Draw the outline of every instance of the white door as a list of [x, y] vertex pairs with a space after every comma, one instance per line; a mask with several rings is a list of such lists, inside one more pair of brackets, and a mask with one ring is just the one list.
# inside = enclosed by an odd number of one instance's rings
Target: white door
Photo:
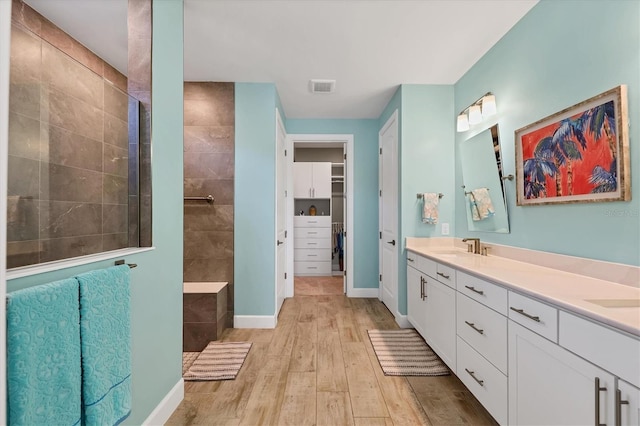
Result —
[[379, 251], [380, 255], [380, 298], [395, 317], [398, 309], [397, 299], [398, 277], [398, 250], [399, 246], [398, 235], [398, 162], [397, 158], [398, 144], [398, 124], [396, 111], [387, 122], [379, 133], [380, 156], [379, 161], [379, 177], [380, 199], [379, 207], [380, 233]]
[[332, 197], [331, 178], [331, 162], [318, 162], [313, 164], [313, 189], [312, 187], [313, 198], [329, 199]]
[[284, 301], [287, 276], [286, 271], [286, 247], [287, 243], [286, 234], [286, 163], [285, 159], [286, 139], [286, 132], [282, 123], [278, 110], [276, 110], [276, 143], [277, 147], [276, 160], [276, 228], [276, 243], [277, 247], [276, 254], [276, 318]]

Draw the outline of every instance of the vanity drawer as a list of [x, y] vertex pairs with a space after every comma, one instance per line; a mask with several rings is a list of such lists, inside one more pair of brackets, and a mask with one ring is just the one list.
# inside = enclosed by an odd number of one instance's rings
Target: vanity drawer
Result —
[[331, 275], [331, 261], [321, 262], [294, 261], [294, 274], [299, 275]]
[[331, 216], [294, 216], [294, 227], [324, 227], [331, 228]]
[[436, 274], [435, 278], [442, 283], [447, 285], [455, 289], [456, 287], [456, 270], [454, 269], [439, 263], [436, 263]]
[[331, 249], [331, 238], [294, 238], [294, 249], [301, 249], [303, 248], [308, 249], [312, 249], [316, 248]]
[[472, 299], [496, 311], [507, 317], [508, 291], [504, 288], [465, 273], [458, 271], [456, 275], [456, 287], [458, 291], [466, 295]]
[[459, 378], [494, 418], [501, 424], [506, 425], [508, 422], [507, 414], [508, 400], [508, 382], [507, 377], [503, 374], [470, 346], [461, 338], [457, 336], [457, 374]]
[[507, 375], [507, 318], [500, 314], [477, 302], [458, 292], [457, 295], [457, 334], [503, 373]]
[[331, 251], [326, 249], [294, 249], [294, 258], [296, 262], [301, 261], [309, 261], [313, 262], [324, 261], [331, 261]]
[[556, 343], [558, 340], [558, 310], [550, 306], [538, 301], [511, 291], [509, 291], [509, 310], [508, 315], [510, 319], [528, 328], [538, 334]]
[[294, 238], [297, 239], [309, 238], [311, 239], [324, 238], [331, 239], [331, 228], [315, 228], [311, 227], [309, 228], [299, 227], [294, 228]]
[[560, 310], [559, 317], [559, 344], [572, 352], [612, 373], [635, 386], [640, 387], [640, 339], [623, 333]]
[[437, 272], [437, 264], [435, 261], [408, 251], [407, 254], [407, 264], [413, 267], [421, 272], [434, 278], [438, 277]]

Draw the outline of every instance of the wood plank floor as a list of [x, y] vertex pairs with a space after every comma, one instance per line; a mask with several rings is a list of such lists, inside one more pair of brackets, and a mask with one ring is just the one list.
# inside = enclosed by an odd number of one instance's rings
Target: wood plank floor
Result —
[[367, 329], [398, 329], [393, 317], [378, 299], [350, 299], [341, 294], [336, 279], [300, 280], [296, 278], [296, 297], [285, 300], [275, 329], [227, 329], [220, 340], [227, 341], [252, 341], [253, 345], [236, 380], [213, 382], [185, 382], [185, 398], [169, 420], [168, 425], [428, 425], [496, 425], [494, 420], [455, 376], [427, 377], [398, 377], [384, 376], [367, 335]]

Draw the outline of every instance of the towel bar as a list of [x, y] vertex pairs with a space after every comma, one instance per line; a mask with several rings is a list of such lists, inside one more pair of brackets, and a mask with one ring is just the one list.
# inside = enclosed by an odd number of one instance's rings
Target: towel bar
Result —
[[[469, 195], [473, 193], [470, 191], [464, 191], [464, 193], [465, 195]], [[460, 187], [464, 190], [465, 190], [465, 185], [463, 185]], [[489, 188], [487, 188], [487, 191], [489, 191]]]
[[[125, 263], [124, 259], [120, 259], [115, 261], [115, 265], [117, 266], [125, 264]], [[126, 265], [128, 265], [130, 269], [137, 267], [137, 264], [133, 263], [130, 263]]]
[[[421, 193], [417, 193], [417, 199], [421, 199], [423, 198], [423, 194]], [[440, 199], [444, 197], [444, 194], [440, 193], [438, 193], [438, 198]]]
[[504, 180], [502, 181], [506, 180], [510, 180], [510, 181], [514, 179], [514, 175], [512, 174], [508, 174], [510, 175], [504, 176], [500, 179]]
[[184, 197], [184, 201], [206, 201], [206, 202], [211, 204], [212, 203], [216, 200], [214, 198], [210, 193], [209, 195], [200, 197]]

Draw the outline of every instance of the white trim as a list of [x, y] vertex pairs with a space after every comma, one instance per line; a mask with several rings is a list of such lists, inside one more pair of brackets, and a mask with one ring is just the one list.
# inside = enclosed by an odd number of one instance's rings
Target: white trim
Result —
[[161, 425], [165, 424], [184, 398], [184, 380], [181, 378], [167, 394], [144, 421], [141, 425]]
[[[330, 145], [334, 146], [341, 143], [346, 145], [347, 160], [345, 166], [345, 173], [347, 217], [345, 223], [345, 229], [347, 233], [346, 248], [346, 269], [347, 297], [370, 297], [368, 296], [356, 296], [354, 291], [362, 289], [354, 289], [354, 245], [353, 241], [354, 231], [354, 160], [355, 151], [353, 134], [290, 134], [286, 136], [290, 142], [290, 146], [293, 150], [293, 144], [303, 143], [319, 147], [323, 145]], [[293, 174], [293, 152], [290, 160], [287, 164], [288, 168], [286, 176], [291, 177]], [[288, 274], [293, 275], [293, 261], [291, 261], [291, 266], [288, 270]], [[289, 235], [293, 235], [293, 227], [291, 223], [291, 228], [288, 228]], [[293, 212], [293, 200], [291, 205], [289, 211]]]
[[349, 297], [358, 298], [378, 298], [378, 288], [352, 288], [348, 295]]
[[114, 259], [150, 251], [155, 250], [155, 247], [144, 247], [140, 248], [127, 248], [95, 254], [49, 262], [35, 265], [16, 268], [7, 271], [7, 280], [36, 275], [49, 272], [80, 266], [106, 260]]
[[407, 317], [407, 315], [396, 313], [395, 318], [395, 320], [399, 327], [403, 329], [410, 328], [414, 328], [414, 327], [409, 321]]
[[6, 257], [7, 201], [8, 140], [9, 94], [11, 23], [11, 13], [12, 1], [0, 1], [0, 95], [0, 132], [0, 177], [0, 229], [2, 229], [0, 241], [0, 301], [2, 301], [0, 309], [0, 425], [6, 421], [6, 327], [6, 307], [4, 302], [6, 295]]
[[[284, 292], [283, 299], [287, 298], [287, 290], [290, 280], [293, 284], [293, 277], [287, 273], [287, 250], [289, 245], [287, 238], [283, 238], [285, 243], [284, 250], [285, 262], [284, 271], [279, 270], [278, 254], [279, 248], [276, 244], [276, 249], [274, 255], [274, 271], [275, 285], [274, 310], [276, 317], [276, 321], [282, 305], [278, 306], [278, 282], [280, 278], [279, 273], [286, 273], [286, 278], [284, 284]], [[284, 148], [286, 151], [287, 141], [287, 133], [279, 110], [276, 106], [275, 111], [275, 134], [274, 134], [276, 146], [274, 159], [274, 163], [277, 167], [279, 164], [278, 157], [281, 155], [279, 151], [280, 147], [278, 137], [280, 132], [283, 132], [284, 144]], [[275, 232], [274, 243], [280, 239], [278, 225], [278, 192], [279, 188], [278, 173], [276, 169], [276, 182], [275, 207], [274, 224]], [[287, 235], [287, 219], [289, 215], [285, 213], [294, 209], [288, 210], [287, 198], [285, 195], [284, 203], [285, 221], [284, 225], [285, 235]], [[287, 182], [287, 159], [285, 156], [284, 160], [280, 166], [286, 168], [283, 172], [285, 191]]]
[[266, 315], [262, 316], [250, 315], [235, 315], [233, 327], [236, 328], [250, 328], [271, 329], [275, 328], [277, 323], [277, 319], [275, 315]]

